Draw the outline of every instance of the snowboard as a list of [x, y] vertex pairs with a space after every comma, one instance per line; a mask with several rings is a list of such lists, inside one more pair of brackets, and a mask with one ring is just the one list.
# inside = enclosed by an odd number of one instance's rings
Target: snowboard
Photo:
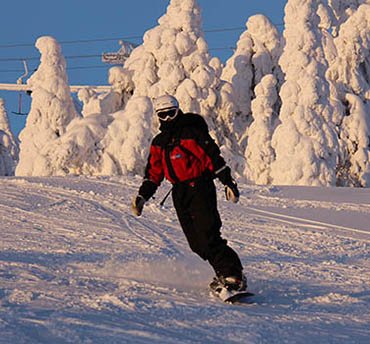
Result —
[[237, 303], [245, 303], [250, 304], [254, 303], [252, 299], [251, 298], [256, 295], [248, 291], [239, 291], [229, 290], [226, 288], [219, 288], [215, 290], [211, 288], [211, 293], [216, 296], [223, 301], [223, 302], [232, 304]]

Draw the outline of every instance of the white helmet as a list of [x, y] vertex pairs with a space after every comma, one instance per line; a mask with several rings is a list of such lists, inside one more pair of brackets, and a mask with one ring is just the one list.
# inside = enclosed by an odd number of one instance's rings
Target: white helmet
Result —
[[157, 98], [153, 100], [154, 110], [155, 112], [158, 116], [160, 120], [165, 121], [169, 121], [175, 118], [177, 115], [179, 111], [179, 104], [176, 98], [170, 95], [164, 95]]

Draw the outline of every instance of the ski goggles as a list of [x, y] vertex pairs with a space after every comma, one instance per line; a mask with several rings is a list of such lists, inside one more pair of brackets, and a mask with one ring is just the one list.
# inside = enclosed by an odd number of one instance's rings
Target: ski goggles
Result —
[[168, 121], [172, 120], [177, 116], [179, 109], [177, 108], [169, 108], [171, 109], [167, 109], [159, 111], [156, 113], [160, 120], [164, 121]]

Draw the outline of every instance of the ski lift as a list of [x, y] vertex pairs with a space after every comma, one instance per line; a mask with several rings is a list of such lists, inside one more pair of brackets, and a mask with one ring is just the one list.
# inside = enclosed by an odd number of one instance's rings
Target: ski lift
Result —
[[103, 53], [102, 56], [102, 62], [114, 65], [123, 65], [130, 55], [133, 50], [137, 47], [137, 45], [133, 43], [121, 40], [119, 40], [119, 44], [121, 45], [120, 49], [116, 52], [108, 53]]
[[[12, 111], [13, 114], [23, 116], [27, 116], [28, 114], [22, 112], [22, 92], [19, 92], [18, 99], [18, 112], [16, 112]], [[23, 61], [23, 63], [25, 71], [23, 75], [18, 78], [17, 83], [19, 85], [23, 85], [23, 79], [28, 76], [28, 72], [29, 73], [26, 61]]]

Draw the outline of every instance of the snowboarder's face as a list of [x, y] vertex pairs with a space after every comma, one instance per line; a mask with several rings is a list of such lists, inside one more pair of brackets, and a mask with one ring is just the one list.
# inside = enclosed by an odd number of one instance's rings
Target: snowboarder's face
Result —
[[170, 121], [174, 119], [177, 115], [179, 110], [178, 108], [170, 108], [172, 109], [168, 109], [157, 112], [157, 115], [161, 121]]

